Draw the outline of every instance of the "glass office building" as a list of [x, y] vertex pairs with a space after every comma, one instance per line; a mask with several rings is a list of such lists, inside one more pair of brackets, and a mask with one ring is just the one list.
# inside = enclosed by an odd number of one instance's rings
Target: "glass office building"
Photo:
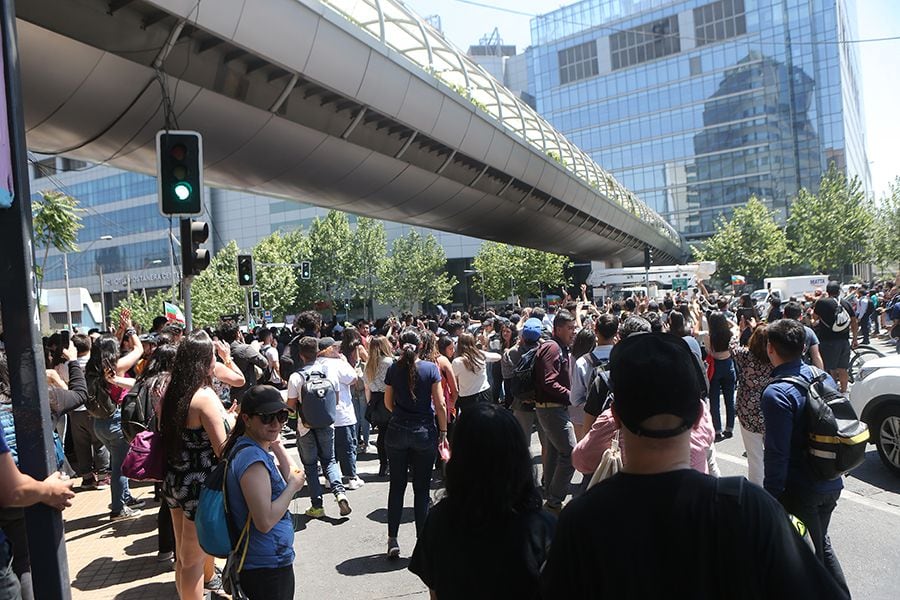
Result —
[[529, 86], [542, 115], [690, 239], [710, 236], [720, 215], [727, 216], [753, 194], [764, 200], [785, 219], [800, 187], [813, 190], [830, 162], [861, 179], [866, 190], [871, 188], [865, 145], [856, 45], [839, 42], [857, 38], [853, 0], [586, 0], [532, 19]]

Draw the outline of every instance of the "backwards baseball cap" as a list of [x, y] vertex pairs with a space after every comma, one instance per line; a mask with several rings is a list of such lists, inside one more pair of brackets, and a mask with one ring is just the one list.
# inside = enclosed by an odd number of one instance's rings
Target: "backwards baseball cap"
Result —
[[[676, 335], [659, 333], [635, 333], [614, 346], [610, 358], [611, 386], [614, 391], [614, 411], [623, 425], [635, 435], [653, 438], [667, 438], [676, 436], [692, 428], [702, 410], [701, 392], [699, 367], [693, 354], [685, 341]], [[648, 419], [658, 415], [672, 415], [681, 419], [682, 423], [673, 429], [659, 429], [647, 428], [644, 424]]]
[[542, 324], [540, 320], [536, 318], [530, 318], [526, 320], [521, 333], [522, 338], [526, 341], [533, 342], [541, 338], [542, 330]]
[[281, 392], [272, 386], [264, 385], [257, 385], [248, 389], [242, 397], [240, 402], [241, 412], [249, 415], [258, 414], [262, 415], [276, 413], [282, 410], [289, 410], [282, 397]]
[[330, 348], [335, 345], [339, 343], [332, 337], [324, 337], [318, 339], [318, 351], [321, 352]]

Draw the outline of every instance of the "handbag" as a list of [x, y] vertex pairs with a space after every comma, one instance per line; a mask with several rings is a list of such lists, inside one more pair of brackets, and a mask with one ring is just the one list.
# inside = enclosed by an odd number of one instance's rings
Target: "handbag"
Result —
[[366, 407], [365, 417], [368, 422], [373, 425], [380, 426], [386, 425], [391, 420], [391, 413], [386, 407], [384, 403], [384, 394], [379, 392], [372, 392], [370, 399]]
[[622, 461], [621, 450], [619, 444], [619, 433], [617, 430], [611, 442], [610, 448], [605, 451], [598, 466], [593, 475], [588, 485], [588, 490], [599, 482], [611, 477], [620, 471], [623, 465]]
[[138, 481], [152, 481], [159, 482], [163, 480], [165, 475], [165, 454], [161, 433], [147, 430], [137, 433], [130, 445], [121, 468], [122, 474], [130, 479]]

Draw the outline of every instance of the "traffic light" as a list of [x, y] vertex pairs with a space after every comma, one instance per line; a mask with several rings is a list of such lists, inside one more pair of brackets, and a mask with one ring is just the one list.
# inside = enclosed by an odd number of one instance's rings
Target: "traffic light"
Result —
[[203, 184], [202, 137], [198, 132], [186, 131], [159, 131], [157, 135], [157, 165], [159, 210], [164, 216], [177, 215], [198, 215], [202, 213], [202, 188]]
[[301, 279], [306, 280], [310, 279], [311, 275], [311, 262], [307, 260], [303, 260], [305, 261], [301, 261]]
[[253, 290], [251, 294], [251, 307], [254, 309], [260, 309], [261, 307], [260, 296], [260, 292], [257, 290]]
[[252, 286], [254, 283], [253, 259], [251, 255], [237, 255], [237, 261], [238, 281], [240, 286]]
[[210, 260], [209, 250], [199, 248], [209, 237], [209, 228], [207, 223], [190, 219], [181, 219], [181, 236], [182, 270], [183, 278], [198, 275], [209, 266]]
[[649, 270], [653, 262], [653, 252], [652, 248], [648, 245], [649, 246], [645, 246], [644, 253], [644, 268]]

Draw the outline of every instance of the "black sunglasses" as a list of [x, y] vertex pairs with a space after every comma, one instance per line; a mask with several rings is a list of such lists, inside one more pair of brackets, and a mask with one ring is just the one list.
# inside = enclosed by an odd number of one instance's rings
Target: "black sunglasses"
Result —
[[288, 421], [289, 415], [288, 410], [282, 410], [275, 413], [263, 414], [255, 414], [259, 418], [262, 423], [267, 425], [272, 423], [276, 418], [282, 425]]

